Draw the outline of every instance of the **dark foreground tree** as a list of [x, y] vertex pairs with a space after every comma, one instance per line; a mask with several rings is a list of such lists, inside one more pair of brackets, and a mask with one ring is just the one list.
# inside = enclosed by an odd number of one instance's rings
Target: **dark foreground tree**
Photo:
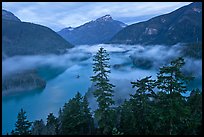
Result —
[[45, 129], [45, 125], [42, 119], [40, 120], [35, 120], [33, 123], [31, 130], [31, 134], [34, 135], [46, 135]]
[[88, 107], [88, 103], [87, 99], [82, 97], [80, 93], [78, 92], [74, 98], [69, 100], [69, 102], [67, 103], [65, 103], [64, 107], [62, 110], [61, 118], [62, 120], [62, 127], [61, 125], [63, 135], [82, 135], [91, 134], [93, 129], [93, 120], [92, 116]]
[[50, 113], [47, 118], [46, 130], [46, 134], [49, 135], [56, 135], [57, 133], [56, 134], [57, 128], [57, 118], [52, 114], [54, 113]]
[[22, 108], [18, 114], [17, 118], [17, 122], [15, 124], [15, 130], [11, 132], [13, 133], [11, 134], [18, 135], [30, 135], [31, 133], [31, 128], [30, 130], [31, 126], [31, 121], [30, 123], [27, 119], [26, 113]]
[[111, 89], [115, 86], [109, 82], [108, 75], [108, 73], [110, 73], [108, 62], [110, 58], [107, 56], [109, 56], [105, 49], [101, 47], [94, 57], [93, 60], [94, 61], [93, 66], [93, 71], [95, 75], [91, 77], [91, 82], [92, 80], [95, 84], [96, 89], [93, 93], [94, 95], [97, 99], [98, 104], [98, 108], [95, 112], [95, 116], [98, 121], [98, 123], [101, 134], [110, 134], [112, 133], [113, 125], [109, 116], [112, 112], [111, 109], [111, 105], [115, 104], [112, 98], [113, 94], [113, 90]]
[[138, 80], [135, 82], [131, 82], [133, 88], [136, 88], [135, 94], [129, 96], [131, 96], [131, 97], [129, 101], [125, 101], [123, 105], [122, 104], [121, 115], [121, 121], [120, 130], [126, 134], [127, 134], [136, 135], [134, 134], [140, 135], [151, 134], [153, 131], [152, 127], [153, 123], [151, 117], [152, 108], [151, 103], [151, 98], [154, 98], [156, 95], [153, 90], [153, 89], [155, 86], [155, 80], [149, 79], [152, 77], [150, 76], [151, 77], [146, 77], [140, 80]]
[[[60, 109], [58, 119], [52, 113], [48, 115], [47, 122], [46, 129], [42, 120], [34, 121], [31, 131], [32, 135], [52, 134], [73, 135], [105, 134], [120, 135], [124, 134], [126, 135], [130, 134], [135, 135], [147, 134], [154, 135], [167, 135], [171, 134], [182, 135], [193, 135], [202, 134], [202, 91], [196, 89], [192, 91], [189, 97], [184, 96], [180, 93], [186, 93], [187, 89], [186, 88], [188, 81], [192, 78], [186, 76], [182, 73], [181, 69], [184, 64], [183, 58], [179, 58], [173, 61], [172, 61], [170, 65], [162, 67], [158, 73], [156, 82], [148, 77], [142, 79], [135, 82], [131, 82], [133, 86], [136, 90], [135, 94], [131, 95], [129, 100], [125, 100], [123, 104], [113, 109], [112, 104], [113, 104], [112, 97], [112, 90], [110, 85], [107, 93], [107, 86], [102, 82], [104, 78], [99, 76], [101, 71], [98, 72], [95, 77], [97, 80], [94, 82], [98, 83], [97, 90], [95, 91], [95, 95], [98, 99], [99, 107], [94, 117], [92, 118], [86, 94], [83, 98], [79, 92], [78, 92], [75, 97], [69, 100], [64, 106], [62, 110]], [[22, 109], [18, 114], [15, 130], [12, 130], [11, 135], [26, 135], [30, 134], [30, 127], [31, 123], [26, 118], [25, 112]], [[99, 129], [94, 127], [93, 120], [97, 119], [98, 121]], [[105, 103], [109, 101], [109, 106]], [[99, 53], [98, 56], [102, 57]]]
[[70, 99], [68, 103], [65, 103], [64, 107], [62, 111], [62, 134], [65, 135], [78, 135], [76, 134], [80, 135], [82, 131], [81, 130], [81, 126], [83, 118], [81, 108], [81, 101], [82, 97], [80, 93], [78, 92], [74, 98]]
[[180, 57], [172, 61], [170, 65], [161, 67], [157, 76], [157, 87], [159, 90], [158, 96], [159, 98], [157, 104], [158, 104], [158, 108], [160, 119], [160, 124], [158, 125], [164, 125], [158, 130], [162, 131], [161, 134], [170, 134], [168, 135], [177, 134], [183, 134], [179, 132], [181, 131], [183, 127], [181, 126], [187, 124], [186, 121], [189, 110], [186, 106], [185, 104], [186, 102], [186, 98], [180, 93], [186, 93], [187, 91], [186, 85], [187, 85], [190, 80], [192, 80], [192, 77], [185, 76], [183, 72], [181, 70], [185, 63], [183, 58]]
[[141, 135], [150, 134], [152, 133], [152, 127], [151, 113], [152, 109], [151, 104], [151, 98], [154, 98], [156, 95], [153, 90], [155, 86], [155, 80], [149, 79], [152, 77], [150, 76], [149, 76], [135, 82], [131, 82], [133, 88], [136, 88], [136, 91], [134, 95], [131, 95], [130, 102], [131, 106], [133, 111], [134, 119], [131, 119], [134, 121], [134, 125], [132, 126], [136, 126], [134, 132]]
[[189, 120], [188, 125], [185, 129], [185, 134], [192, 135], [197, 135], [202, 134], [202, 91], [198, 90], [200, 89], [196, 89], [192, 91], [188, 99], [187, 104], [190, 110], [189, 116]]
[[84, 122], [83, 129], [83, 134], [93, 134], [94, 132], [94, 121], [90, 112], [89, 104], [88, 101], [86, 93], [85, 96], [84, 95], [82, 105], [83, 119], [83, 124]]

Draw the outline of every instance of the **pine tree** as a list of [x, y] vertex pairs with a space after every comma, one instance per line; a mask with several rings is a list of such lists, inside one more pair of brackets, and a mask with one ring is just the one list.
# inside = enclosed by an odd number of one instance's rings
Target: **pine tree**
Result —
[[62, 135], [62, 110], [60, 107], [58, 114], [58, 116], [56, 126], [56, 134], [58, 135]]
[[46, 131], [47, 133], [45, 134], [50, 135], [56, 135], [57, 125], [57, 118], [52, 114], [54, 113], [50, 113], [47, 118]]
[[157, 76], [158, 80], [157, 79], [157, 83], [159, 83], [157, 87], [162, 91], [166, 92], [167, 94], [171, 94], [176, 92], [181, 93], [186, 93], [187, 89], [186, 88], [186, 84], [194, 77], [188, 77], [183, 74], [181, 70], [185, 63], [183, 58], [181, 57], [179, 57], [171, 62], [170, 66], [165, 66], [161, 67]]
[[42, 119], [40, 120], [35, 120], [33, 123], [33, 125], [31, 129], [31, 134], [34, 135], [45, 135], [46, 134], [45, 131], [45, 125]]
[[131, 120], [135, 122], [134, 123], [133, 127], [136, 126], [134, 132], [136, 132], [138, 134], [142, 134], [142, 135], [146, 134], [150, 134], [151, 131], [153, 126], [151, 122], [151, 112], [150, 97], [153, 98], [156, 96], [156, 95], [153, 90], [154, 86], [155, 88], [155, 80], [150, 80], [151, 76], [148, 77], [146, 77], [140, 80], [137, 80], [137, 82], [131, 82], [133, 88], [135, 88], [136, 86], [137, 89], [134, 95], [131, 95], [130, 102], [130, 104], [132, 108], [132, 112], [134, 116], [135, 117]]
[[114, 127], [112, 131], [112, 135], [122, 135], [125, 134], [119, 131], [118, 130], [118, 129]]
[[130, 101], [125, 100], [123, 104], [120, 107], [120, 112], [119, 114], [121, 115], [120, 119], [120, 123], [119, 130], [123, 132], [126, 135], [131, 135], [129, 134], [136, 135], [137, 135], [137, 131], [134, 130], [138, 127], [137, 126], [135, 123], [134, 119], [134, 115], [132, 105]]
[[12, 133], [12, 134], [19, 135], [30, 135], [31, 133], [30, 126], [31, 128], [31, 121], [30, 123], [27, 119], [26, 113], [22, 108], [18, 114], [17, 118], [17, 122], [15, 124], [15, 129]]
[[189, 125], [183, 128], [185, 128], [184, 132], [189, 135], [201, 135], [202, 133], [202, 91], [201, 91], [198, 89], [194, 89], [191, 93], [187, 101], [187, 106], [188, 106], [190, 110], [188, 124], [186, 125]]
[[188, 77], [183, 74], [181, 70], [185, 63], [183, 58], [179, 57], [171, 62], [169, 66], [165, 66], [161, 67], [158, 74], [157, 75], [157, 88], [159, 89], [158, 98], [159, 96], [158, 103], [158, 110], [157, 108], [160, 118], [160, 125], [163, 125], [160, 130], [165, 132], [162, 133], [164, 134], [168, 134], [173, 135], [171, 134], [176, 134], [180, 131], [178, 125], [186, 118], [188, 113], [188, 109], [185, 105], [185, 97], [182, 96], [181, 93], [186, 93], [187, 89], [186, 90], [186, 86], [188, 83], [192, 78], [193, 77]]
[[112, 129], [111, 124], [112, 126], [111, 119], [109, 119], [109, 113], [111, 113], [111, 109], [110, 106], [114, 104], [114, 101], [112, 100], [113, 92], [112, 88], [115, 86], [110, 83], [109, 84], [108, 73], [110, 73], [108, 62], [110, 58], [108, 57], [109, 55], [104, 48], [101, 47], [94, 57], [93, 60], [94, 61], [93, 66], [93, 71], [95, 75], [91, 77], [91, 81], [92, 81], [95, 83], [96, 89], [93, 93], [94, 95], [97, 99], [98, 104], [98, 108], [95, 112], [95, 114], [98, 120], [98, 124], [102, 134], [111, 134]]
[[84, 122], [82, 123], [84, 123], [83, 134], [90, 134], [94, 132], [94, 122], [90, 111], [89, 104], [87, 99], [87, 95], [85, 93], [85, 97], [84, 95], [82, 105], [83, 110], [83, 114], [84, 118], [83, 117]]
[[65, 135], [79, 135], [83, 134], [83, 119], [82, 102], [82, 97], [80, 93], [78, 91], [74, 98], [70, 99], [68, 103], [65, 103], [62, 114], [62, 134]]
[[156, 97], [156, 95], [153, 90], [153, 89], [155, 86], [155, 80], [150, 80], [151, 76], [149, 76], [135, 82], [131, 82], [132, 86], [132, 88], [135, 88], [136, 86], [136, 90], [135, 94], [129, 96], [131, 97], [129, 101], [126, 100], [122, 106], [121, 107], [121, 113], [120, 128], [119, 129], [126, 134], [134, 135], [137, 134], [137, 135], [140, 134], [144, 135], [145, 134], [151, 134], [153, 125], [151, 117], [152, 106], [152, 102], [150, 99], [151, 97], [151, 99]]

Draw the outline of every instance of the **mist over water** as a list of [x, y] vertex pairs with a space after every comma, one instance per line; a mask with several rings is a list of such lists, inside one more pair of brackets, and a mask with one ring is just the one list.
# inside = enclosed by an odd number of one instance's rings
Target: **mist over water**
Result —
[[[32, 69], [37, 69], [40, 67], [47, 65], [53, 67], [65, 67], [67, 71], [65, 71], [54, 78], [48, 81], [45, 89], [41, 91], [26, 92], [13, 96], [9, 96], [3, 97], [2, 106], [3, 107], [2, 116], [3, 123], [2, 125], [3, 129], [2, 133], [5, 134], [13, 129], [16, 120], [17, 114], [22, 107], [27, 112], [29, 121], [42, 119], [46, 122], [47, 115], [52, 111], [56, 117], [58, 114], [59, 108], [63, 106], [70, 98], [74, 97], [77, 91], [78, 91], [84, 95], [92, 85], [89, 77], [93, 75], [92, 68], [92, 63], [93, 55], [97, 52], [100, 47], [104, 47], [106, 49], [110, 56], [111, 73], [109, 76], [111, 82], [116, 86], [114, 98], [120, 102], [120, 98], [123, 99], [128, 98], [130, 94], [134, 93], [135, 89], [132, 89], [130, 82], [148, 76], [152, 76], [152, 79], [156, 79], [156, 75], [160, 67], [164, 65], [169, 64], [171, 60], [181, 55], [181, 51], [180, 51], [182, 44], [178, 44], [173, 46], [157, 45], [144, 46], [140, 45], [124, 45], [100, 44], [96, 45], [83, 45], [77, 46], [67, 51], [67, 53], [63, 55], [47, 55], [25, 56], [17, 56], [3, 60], [2, 63], [2, 71], [3, 77], [10, 76], [14, 73]], [[202, 60], [184, 57], [185, 61], [184, 72], [191, 74], [197, 78], [194, 84], [200, 88], [202, 88]], [[94, 98], [89, 98], [91, 109], [97, 108]], [[141, 63], [143, 60], [152, 65], [147, 68], [144, 68], [137, 63]], [[136, 64], [133, 63], [133, 58], [140, 59]], [[78, 79], [77, 76], [81, 76]]]
[[3, 76], [8, 75], [9, 75], [16, 72], [23, 71], [31, 69], [38, 68], [38, 67], [48, 65], [52, 67], [69, 67], [74, 64], [82, 60], [83, 60], [87, 59], [91, 57], [91, 54], [87, 53], [80, 53], [72, 52], [70, 53], [69, 53], [61, 55], [45, 55], [25, 56], [16, 56], [9, 58], [6, 59], [2, 61], [2, 72]]

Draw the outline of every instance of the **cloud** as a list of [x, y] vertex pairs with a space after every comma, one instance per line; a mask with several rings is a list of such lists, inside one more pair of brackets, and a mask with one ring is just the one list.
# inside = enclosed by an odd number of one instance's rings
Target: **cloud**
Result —
[[20, 56], [16, 56], [8, 58], [2, 61], [2, 75], [3, 77], [14, 73], [23, 71], [37, 68], [42, 66], [46, 66], [47, 65], [54, 68], [57, 67], [69, 67], [76, 63], [77, 62], [81, 61], [86, 60], [91, 57], [91, 54], [78, 52], [75, 49], [75, 52], [68, 52], [68, 54], [58, 55], [38, 55]]
[[63, 28], [69, 26], [76, 27], [85, 23], [89, 21], [94, 20], [106, 14], [110, 14], [114, 19], [119, 20], [123, 22], [128, 24], [149, 19], [154, 16], [163, 14], [168, 13], [176, 9], [185, 5], [189, 4], [191, 2], [121, 2], [64, 2], [2, 2], [2, 8], [12, 12], [23, 21], [27, 22], [31, 22], [42, 25], [47, 26], [53, 30], [58, 31]]

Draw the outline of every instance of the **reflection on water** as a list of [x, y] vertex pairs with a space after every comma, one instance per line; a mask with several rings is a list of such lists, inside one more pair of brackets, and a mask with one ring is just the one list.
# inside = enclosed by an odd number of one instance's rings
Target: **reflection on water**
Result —
[[26, 98], [30, 96], [36, 96], [42, 93], [44, 91], [41, 89], [37, 89], [39, 90], [33, 90], [21, 92], [19, 95], [19, 93], [8, 95], [10, 96], [4, 96], [2, 99], [2, 101], [6, 103], [7, 102], [10, 100], [15, 100], [13, 101], [18, 102], [22, 100], [22, 98]]
[[[161, 52], [162, 55], [169, 51], [164, 48], [159, 48], [165, 51], [161, 51], [158, 49], [153, 50], [150, 46], [146, 50], [150, 49], [149, 51], [145, 51], [145, 47], [138, 45], [134, 46], [120, 45], [110, 45], [98, 44], [100, 45], [88, 47], [87, 45], [74, 48], [69, 51], [68, 55], [62, 56], [57, 59], [53, 60], [47, 60], [47, 62], [51, 62], [52, 65], [58, 62], [63, 66], [63, 69], [59, 70], [60, 73], [50, 70], [46, 72], [46, 68], [41, 67], [40, 74], [48, 79], [46, 87], [44, 90], [37, 90], [29, 91], [21, 93], [21, 94], [3, 97], [2, 102], [2, 133], [5, 134], [8, 132], [10, 133], [13, 128], [16, 121], [17, 114], [20, 110], [22, 108], [27, 112], [27, 116], [30, 121], [41, 119], [45, 121], [47, 116], [51, 111], [54, 115], [58, 115], [59, 108], [63, 107], [64, 103], [74, 96], [78, 91], [83, 95], [87, 92], [91, 85], [90, 78], [92, 75], [92, 57], [85, 57], [85, 55], [91, 55], [86, 53], [89, 52], [93, 54], [98, 50], [100, 46], [104, 46], [110, 54], [111, 73], [110, 76], [111, 81], [116, 87], [118, 97], [127, 97], [132, 91], [128, 92], [131, 88], [130, 81], [135, 81], [142, 78], [146, 76], [152, 76], [153, 79], [156, 79], [156, 73], [158, 72], [158, 68], [154, 67], [150, 69], [143, 69], [135, 67], [134, 66], [129, 56], [133, 54], [143, 56], [143, 55], [147, 56], [153, 60], [156, 60], [154, 64], [158, 64], [159, 60], [159, 56], [157, 56], [157, 52]], [[191, 86], [196, 87], [202, 88], [202, 72], [201, 76], [191, 83]], [[61, 64], [65, 62], [65, 63], [69, 64], [65, 70], [63, 65]], [[171, 56], [170, 53], [173, 53], [172, 48], [167, 56]], [[84, 58], [82, 62], [80, 59], [74, 59], [80, 57]], [[198, 63], [199, 67], [203, 65]], [[49, 79], [50, 75], [53, 79]], [[51, 76], [56, 76], [55, 79]], [[70, 62], [74, 60], [76, 62]], [[78, 57], [78, 53], [80, 53]], [[36, 60], [36, 62], [40, 60]]]

